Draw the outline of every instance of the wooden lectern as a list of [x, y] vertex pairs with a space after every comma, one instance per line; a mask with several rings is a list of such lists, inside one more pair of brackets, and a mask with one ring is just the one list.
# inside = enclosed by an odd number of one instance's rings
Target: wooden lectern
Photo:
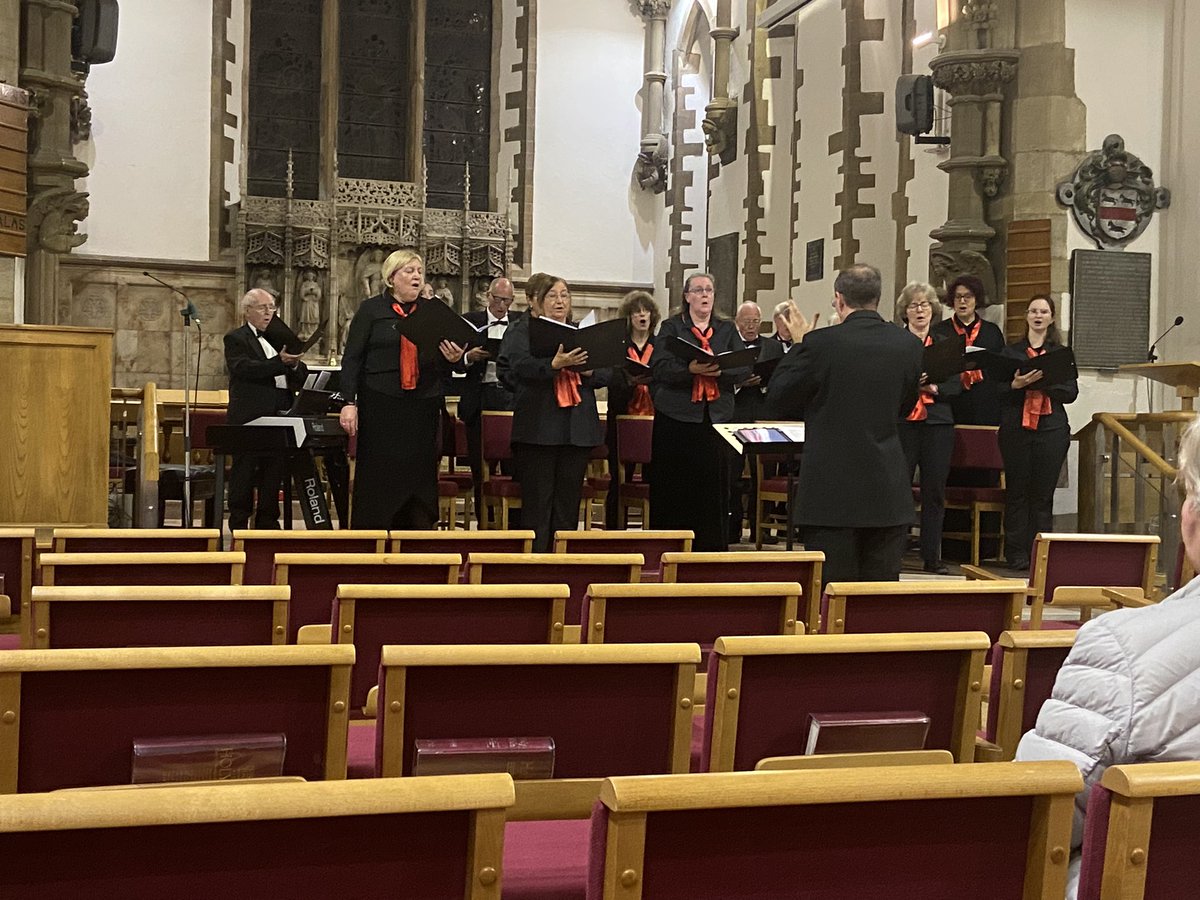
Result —
[[1119, 371], [1140, 375], [1175, 388], [1177, 394], [1181, 402], [1181, 409], [1186, 412], [1193, 412], [1195, 398], [1200, 395], [1200, 361], [1152, 363], [1127, 365], [1120, 366]]
[[0, 419], [6, 432], [0, 440], [0, 524], [72, 524], [104, 526], [107, 522], [107, 482], [109, 447], [109, 407], [112, 378], [112, 332], [107, 330], [53, 326], [0, 325]]

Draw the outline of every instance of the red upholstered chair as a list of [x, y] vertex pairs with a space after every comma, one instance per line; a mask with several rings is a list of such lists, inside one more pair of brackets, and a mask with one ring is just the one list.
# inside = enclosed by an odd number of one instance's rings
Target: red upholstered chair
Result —
[[[619, 528], [627, 527], [629, 509], [636, 508], [640, 510], [642, 528], [646, 528], [649, 522], [649, 483], [646, 477], [646, 467], [651, 463], [652, 449], [653, 416], [618, 415], [617, 420], [617, 456], [619, 464], [617, 473], [618, 507], [620, 519]], [[605, 527], [614, 527], [607, 522]]]
[[10, 598], [9, 614], [21, 616], [20, 631], [23, 640], [27, 633], [30, 614], [31, 591], [34, 577], [35, 530], [31, 528], [0, 528], [0, 574], [3, 578], [4, 587], [0, 592]]
[[569, 584], [571, 593], [566, 612], [566, 620], [569, 625], [578, 625], [581, 621], [581, 608], [588, 586], [594, 583], [638, 583], [644, 561], [642, 554], [598, 553], [582, 553], [576, 554], [544, 553], [507, 554], [471, 553], [468, 559], [468, 581], [473, 584]]
[[1195, 862], [1200, 846], [1195, 824], [1200, 814], [1200, 761], [1144, 763], [1109, 767], [1089, 795], [1082, 848], [1078, 900], [1148, 900], [1191, 897], [1196, 889]]
[[283, 773], [313, 780], [344, 778], [348, 715], [348, 689], [354, 650], [343, 646], [311, 647], [266, 646], [60, 650], [18, 650], [0, 654], [0, 705], [19, 714], [19, 727], [0, 727], [0, 793], [26, 793], [98, 785], [128, 784], [131, 779], [131, 752], [134, 740], [170, 737], [284, 733], [288, 742]]
[[[193, 504], [198, 500], [205, 500], [205, 524], [219, 527], [224, 511], [224, 498], [215, 498], [215, 466], [211, 463], [193, 461], [190, 467], [191, 483], [190, 498]], [[158, 510], [157, 525], [162, 526], [165, 520], [165, 505], [167, 500], [176, 500], [181, 502], [185, 499], [184, 484], [184, 466], [180, 463], [159, 465]], [[218, 408], [195, 408], [191, 410], [190, 421], [191, 448], [194, 453], [213, 449], [207, 438], [208, 426], [225, 424], [227, 420], [227, 410], [224, 405]], [[190, 514], [184, 517], [185, 524], [191, 519]]]
[[754, 552], [712, 552], [668, 553], [663, 555], [662, 582], [753, 582], [757, 581], [800, 582], [806, 600], [805, 621], [812, 622], [818, 616], [823, 584], [822, 575], [824, 555], [821, 551], [758, 551]]
[[787, 504], [791, 502], [788, 493], [788, 479], [786, 474], [777, 474], [779, 466], [793, 462], [794, 457], [783, 455], [760, 454], [755, 456], [753, 464], [756, 472], [755, 513], [755, 530], [754, 537], [756, 549], [761, 551], [764, 534], [769, 531], [786, 528], [786, 519], [781, 522], [777, 519], [773, 521], [768, 513], [769, 507], [774, 504]]
[[34, 587], [31, 626], [32, 640], [27, 649], [111, 647], [230, 646], [265, 644], [282, 644], [286, 641], [289, 592], [287, 586], [217, 586]]
[[[999, 450], [997, 426], [959, 425], [954, 430], [954, 446], [951, 457], [951, 471], [960, 470], [991, 473], [998, 487], [948, 486], [945, 491], [945, 509], [965, 510], [970, 516], [971, 528], [969, 532], [944, 532], [943, 538], [970, 541], [972, 565], [979, 565], [981, 537], [1002, 538], [1004, 530], [1005, 491], [1003, 477], [1004, 464]], [[983, 513], [995, 513], [998, 518], [996, 531], [983, 532]], [[914, 489], [914, 495], [919, 499], [920, 489]]]
[[[943, 631], [984, 631], [992, 644], [998, 641], [1002, 632], [1020, 627], [1026, 594], [1025, 582], [1016, 580], [973, 582], [935, 580], [925, 581], [831, 583], [826, 586], [822, 601], [821, 634]], [[809, 621], [809, 633], [817, 633], [817, 623]]]
[[274, 584], [291, 586], [291, 602], [288, 627], [288, 642], [294, 642], [301, 626], [330, 623], [338, 586], [344, 584], [456, 584], [462, 560], [457, 554], [367, 554], [277, 553], [275, 559]]
[[337, 642], [356, 646], [356, 661], [351, 683], [351, 708], [360, 709], [367, 703], [369, 690], [377, 685], [381, 648], [387, 644], [420, 645], [478, 644], [482, 642], [501, 644], [563, 643], [565, 605], [570, 591], [566, 585], [483, 586], [473, 585], [371, 585], [349, 584], [339, 586], [333, 609], [333, 630]]
[[691, 530], [669, 531], [629, 531], [619, 530], [605, 531], [588, 530], [584, 531], [560, 531], [555, 534], [554, 553], [641, 553], [645, 559], [642, 571], [642, 581], [661, 581], [662, 555], [669, 552], [690, 552], [694, 535]]
[[603, 777], [618, 774], [660, 774], [688, 771], [692, 712], [691, 690], [700, 653], [695, 644], [599, 645], [386, 646], [382, 655], [375, 772], [382, 777], [412, 774], [415, 739], [549, 737], [555, 741], [554, 780], [518, 782], [518, 798], [510, 819], [586, 818]]
[[1083, 785], [1079, 771], [1066, 761], [977, 765], [891, 767], [607, 779], [593, 815], [586, 900], [606, 900], [637, 896], [659, 900], [794, 898], [842, 900], [885, 897], [954, 900], [971, 897], [1061, 899], [1066, 889], [1073, 795]]
[[443, 410], [441, 431], [442, 449], [441, 456], [443, 464], [438, 467], [439, 492], [446, 489], [441, 486], [446, 483], [453, 485], [455, 491], [449, 495], [449, 516], [443, 515], [443, 521], [448, 523], [445, 527], [455, 529], [457, 519], [456, 508], [458, 499], [463, 502], [463, 528], [469, 528], [474, 506], [474, 479], [470, 468], [461, 468], [459, 462], [469, 457], [465, 422]]
[[9, 862], [0, 873], [0, 894], [11, 900], [39, 897], [118, 897], [139, 900], [166, 897], [394, 897], [500, 899], [505, 808], [513, 802], [512, 780], [505, 774], [362, 782], [214, 784], [28, 795], [6, 798], [0, 822], [0, 851]]
[[1021, 736], [1033, 728], [1042, 705], [1050, 698], [1055, 679], [1074, 642], [1075, 631], [1062, 629], [1045, 631], [1007, 631], [1001, 634], [992, 652], [991, 687], [989, 693], [986, 739], [1000, 747], [1005, 761], [1013, 758]]
[[237, 530], [232, 533], [232, 549], [246, 553], [246, 563], [243, 584], [272, 584], [276, 553], [382, 553], [386, 551], [387, 532], [382, 530], [294, 531], [264, 530]]
[[77, 529], [55, 528], [53, 532], [53, 551], [59, 553], [133, 552], [197, 552], [221, 550], [219, 530], [214, 528], [171, 529], [111, 528], [83, 528]]
[[[1031, 608], [1029, 628], [1077, 627], [1089, 618], [1093, 609], [1127, 605], [1144, 605], [1157, 599], [1155, 581], [1160, 538], [1155, 535], [1040, 533], [1034, 539], [1028, 595]], [[1046, 606], [1078, 607], [1081, 613], [1078, 621], [1049, 620], [1042, 622]], [[1000, 577], [987, 570], [965, 565], [963, 569], [968, 578], [988, 580]]]
[[[501, 530], [509, 530], [509, 511], [521, 507], [520, 485], [510, 476], [497, 474], [497, 469], [503, 464], [511, 466], [512, 456], [511, 440], [512, 422], [512, 411], [484, 411], [481, 415], [481, 452], [483, 460], [481, 492], [485, 509], [478, 513], [481, 527], [494, 520]], [[494, 513], [494, 517], [487, 514]]]
[[[585, 480], [585, 487], [589, 489], [587, 498], [588, 504], [584, 508], [581, 516], [585, 529], [591, 529], [594, 519], [592, 504], [599, 509], [603, 518], [607, 497], [613, 483], [613, 475], [608, 470], [609, 449], [606, 443], [600, 443], [593, 448]], [[606, 416], [600, 416], [601, 426], [605, 425]], [[611, 523], [604, 521], [604, 528], [612, 527]]]
[[982, 632], [921, 633], [917, 634], [858, 635], [823, 635], [788, 637], [722, 637], [714, 646], [715, 663], [709, 662], [701, 771], [751, 771], [764, 757], [797, 755], [805, 750], [809, 713], [924, 712], [931, 721], [925, 748], [949, 750], [958, 762], [972, 762], [979, 719], [984, 660], [990, 644]]
[[245, 559], [243, 552], [219, 552], [47, 553], [40, 555], [42, 583], [48, 586], [67, 586], [196, 585], [241, 584]]

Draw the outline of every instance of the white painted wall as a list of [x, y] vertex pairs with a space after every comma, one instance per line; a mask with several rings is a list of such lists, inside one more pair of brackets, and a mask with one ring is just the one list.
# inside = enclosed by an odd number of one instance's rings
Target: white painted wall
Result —
[[580, 3], [573, 0], [543, 0], [538, 6], [537, 139], [535, 177], [533, 269], [558, 272], [575, 281], [653, 283], [655, 267], [664, 265], [666, 255], [656, 252], [653, 239], [662, 210], [661, 195], [649, 195], [638, 189], [631, 175], [640, 143], [640, 91], [642, 86], [644, 23], [628, 4]]
[[173, 259], [203, 260], [209, 255], [209, 205], [210, 110], [212, 7], [210, 0], [178, 0], [169, 4], [149, 0], [124, 0], [121, 5], [120, 32], [114, 62], [94, 67], [88, 79], [89, 102], [92, 109], [92, 146], [79, 148], [92, 173], [79, 186], [90, 193], [90, 214], [81, 229], [89, 234], [81, 253]]

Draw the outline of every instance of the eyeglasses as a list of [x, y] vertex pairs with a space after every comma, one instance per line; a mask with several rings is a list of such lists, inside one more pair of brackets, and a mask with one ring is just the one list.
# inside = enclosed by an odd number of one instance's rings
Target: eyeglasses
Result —
[[505, 303], [512, 303], [514, 298], [510, 296], [502, 296], [489, 293], [489, 297], [493, 300]]
[[927, 301], [916, 301], [908, 304], [907, 309], [913, 310], [930, 309], [932, 308], [932, 304]]
[[954, 295], [954, 300], [965, 299], [974, 299], [975, 295], [970, 292], [960, 293], [956, 292]]
[[277, 306], [273, 305], [256, 305], [249, 308], [261, 313], [273, 312], [277, 311]]
[[689, 288], [686, 293], [702, 295], [710, 295], [714, 294], [714, 287], [701, 287], [699, 288]]

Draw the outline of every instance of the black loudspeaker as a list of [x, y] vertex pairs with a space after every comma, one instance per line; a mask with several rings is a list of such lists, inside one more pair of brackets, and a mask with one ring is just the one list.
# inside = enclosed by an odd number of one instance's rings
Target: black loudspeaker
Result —
[[111, 62], [115, 56], [118, 24], [118, 0], [78, 0], [79, 13], [74, 23], [72, 33], [72, 54], [74, 58], [90, 65]]
[[925, 134], [933, 130], [934, 116], [934, 88], [932, 76], [908, 74], [899, 76], [896, 86], [895, 102], [897, 131], [913, 136]]

